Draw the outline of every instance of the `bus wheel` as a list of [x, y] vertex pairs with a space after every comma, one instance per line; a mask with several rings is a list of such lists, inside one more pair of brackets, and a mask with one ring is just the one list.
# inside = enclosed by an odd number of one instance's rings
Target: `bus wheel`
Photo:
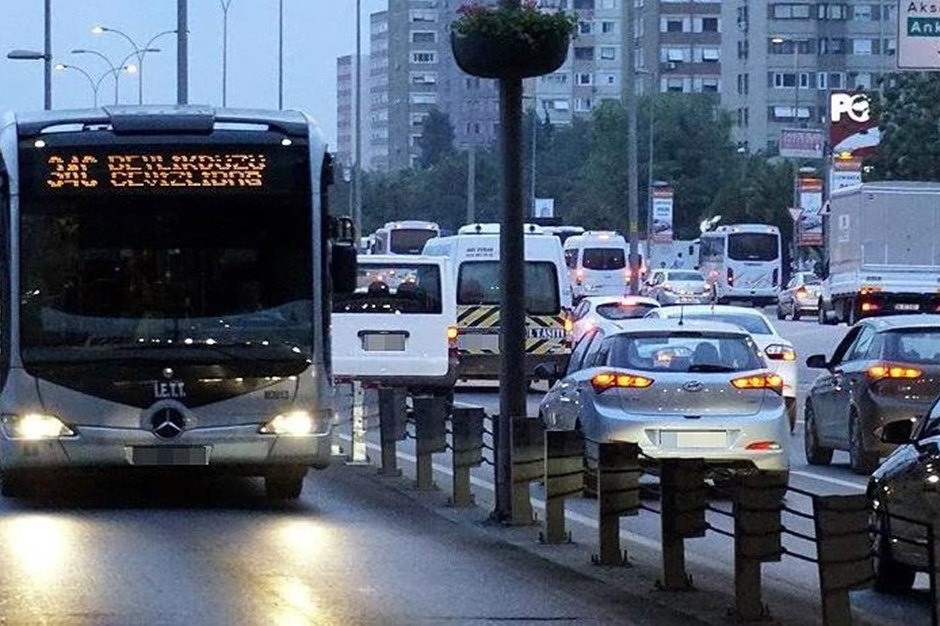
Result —
[[265, 477], [265, 485], [266, 497], [270, 500], [292, 500], [300, 497], [303, 487], [303, 482], [307, 469], [306, 467], [290, 467], [292, 468], [279, 469], [270, 471]]

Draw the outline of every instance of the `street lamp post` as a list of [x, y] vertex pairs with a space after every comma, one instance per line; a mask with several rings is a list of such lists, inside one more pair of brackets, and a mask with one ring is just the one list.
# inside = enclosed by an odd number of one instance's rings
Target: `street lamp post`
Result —
[[44, 109], [49, 111], [52, 107], [52, 60], [51, 27], [51, 0], [44, 0], [44, 47], [42, 52], [32, 50], [16, 49], [11, 51], [7, 54], [7, 58], [13, 60], [44, 60]]
[[800, 84], [799, 61], [799, 41], [794, 38], [788, 38], [780, 36], [771, 37], [771, 43], [777, 45], [781, 45], [787, 42], [791, 42], [793, 46], [794, 76], [794, 100], [793, 115], [794, 123], [800, 125], [799, 106], [799, 92]]
[[219, 0], [223, 13], [223, 30], [222, 73], [222, 106], [225, 107], [227, 103], [227, 51], [228, 13], [232, 0]]
[[115, 28], [99, 25], [92, 28], [92, 33], [98, 35], [106, 33], [113, 33], [118, 35], [125, 39], [132, 47], [132, 55], [136, 57], [137, 61], [138, 83], [138, 104], [143, 104], [143, 64], [145, 56], [147, 52], [159, 52], [159, 49], [152, 48], [152, 44], [159, 38], [171, 34], [177, 33], [177, 29], [161, 31], [150, 38], [144, 46], [139, 46], [134, 39], [121, 30]]
[[93, 94], [93, 106], [98, 107], [98, 96], [101, 85], [105, 78], [113, 75], [117, 81], [117, 75], [122, 71], [131, 71], [132, 66], [123, 65], [120, 67], [112, 67], [104, 71], [96, 80], [84, 69], [79, 66], [59, 63], [54, 66], [54, 70], [59, 71], [75, 71], [83, 75], [88, 82]]

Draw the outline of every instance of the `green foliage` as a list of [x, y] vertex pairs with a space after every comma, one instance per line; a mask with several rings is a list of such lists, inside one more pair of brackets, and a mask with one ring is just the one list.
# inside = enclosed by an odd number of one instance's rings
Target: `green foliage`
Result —
[[893, 75], [884, 87], [881, 102], [874, 97], [872, 103], [874, 113], [879, 116], [882, 135], [877, 155], [865, 164], [873, 167], [872, 175], [865, 178], [934, 181], [940, 180], [940, 77], [937, 73], [919, 72], [906, 72]]
[[434, 108], [424, 120], [422, 124], [422, 133], [418, 140], [418, 147], [420, 151], [419, 164], [422, 169], [427, 168], [438, 163], [455, 152], [454, 147], [454, 129], [448, 115]]
[[578, 21], [576, 15], [560, 11], [549, 13], [542, 12], [534, 0], [527, 0], [518, 8], [507, 8], [474, 2], [463, 5], [457, 9], [458, 18], [452, 24], [453, 31], [463, 35], [472, 34], [482, 34], [496, 36], [533, 37], [552, 36], [569, 36], [575, 33]]

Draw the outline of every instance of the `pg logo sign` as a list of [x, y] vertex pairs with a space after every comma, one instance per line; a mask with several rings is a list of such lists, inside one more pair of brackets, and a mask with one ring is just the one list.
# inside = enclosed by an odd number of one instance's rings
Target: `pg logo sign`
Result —
[[866, 124], [871, 120], [870, 105], [867, 94], [861, 93], [856, 93], [834, 92], [830, 94], [830, 120], [834, 123], [839, 123], [845, 121], [853, 122], [859, 124]]

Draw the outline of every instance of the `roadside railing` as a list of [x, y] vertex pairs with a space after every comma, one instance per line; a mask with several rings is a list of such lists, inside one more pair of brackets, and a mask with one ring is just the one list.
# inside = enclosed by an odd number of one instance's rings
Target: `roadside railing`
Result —
[[[866, 495], [823, 495], [789, 486], [783, 473], [753, 472], [728, 474], [709, 486], [709, 469], [703, 459], [648, 457], [635, 443], [586, 441], [573, 431], [545, 431], [538, 419], [513, 420], [512, 482], [513, 524], [529, 525], [535, 522], [530, 495], [532, 482], [544, 484], [545, 510], [538, 539], [548, 545], [571, 542], [571, 534], [566, 527], [566, 499], [594, 492], [597, 500], [597, 550], [591, 561], [597, 565], [618, 566], [628, 562], [628, 553], [622, 545], [621, 520], [646, 511], [660, 516], [662, 561], [657, 590], [686, 591], [695, 589], [686, 565], [686, 541], [715, 533], [734, 541], [734, 603], [728, 615], [739, 622], [767, 620], [771, 613], [763, 598], [762, 564], [792, 558], [817, 565], [821, 615], [824, 626], [853, 623], [849, 592], [868, 586], [874, 580], [872, 537], [915, 545], [926, 553], [930, 574], [931, 624], [938, 626], [935, 536], [931, 525], [897, 515], [888, 515], [888, 519], [924, 526], [923, 539], [911, 539], [869, 524], [872, 512]], [[470, 471], [484, 464], [493, 465], [497, 455], [494, 436], [499, 416], [488, 417], [482, 407], [457, 403], [449, 410], [444, 398], [429, 396], [408, 397], [402, 389], [379, 389], [376, 398], [382, 475], [399, 476], [396, 443], [414, 437], [417, 490], [438, 489], [433, 480], [433, 454], [451, 451], [451, 505], [459, 507], [475, 506]], [[352, 461], [372, 428], [371, 411], [352, 408], [350, 421]], [[368, 395], [352, 391], [353, 401], [368, 400]], [[794, 506], [800, 500], [809, 500], [810, 508]], [[721, 499], [730, 499], [730, 509], [721, 506]], [[716, 505], [709, 493], [722, 496]]]

